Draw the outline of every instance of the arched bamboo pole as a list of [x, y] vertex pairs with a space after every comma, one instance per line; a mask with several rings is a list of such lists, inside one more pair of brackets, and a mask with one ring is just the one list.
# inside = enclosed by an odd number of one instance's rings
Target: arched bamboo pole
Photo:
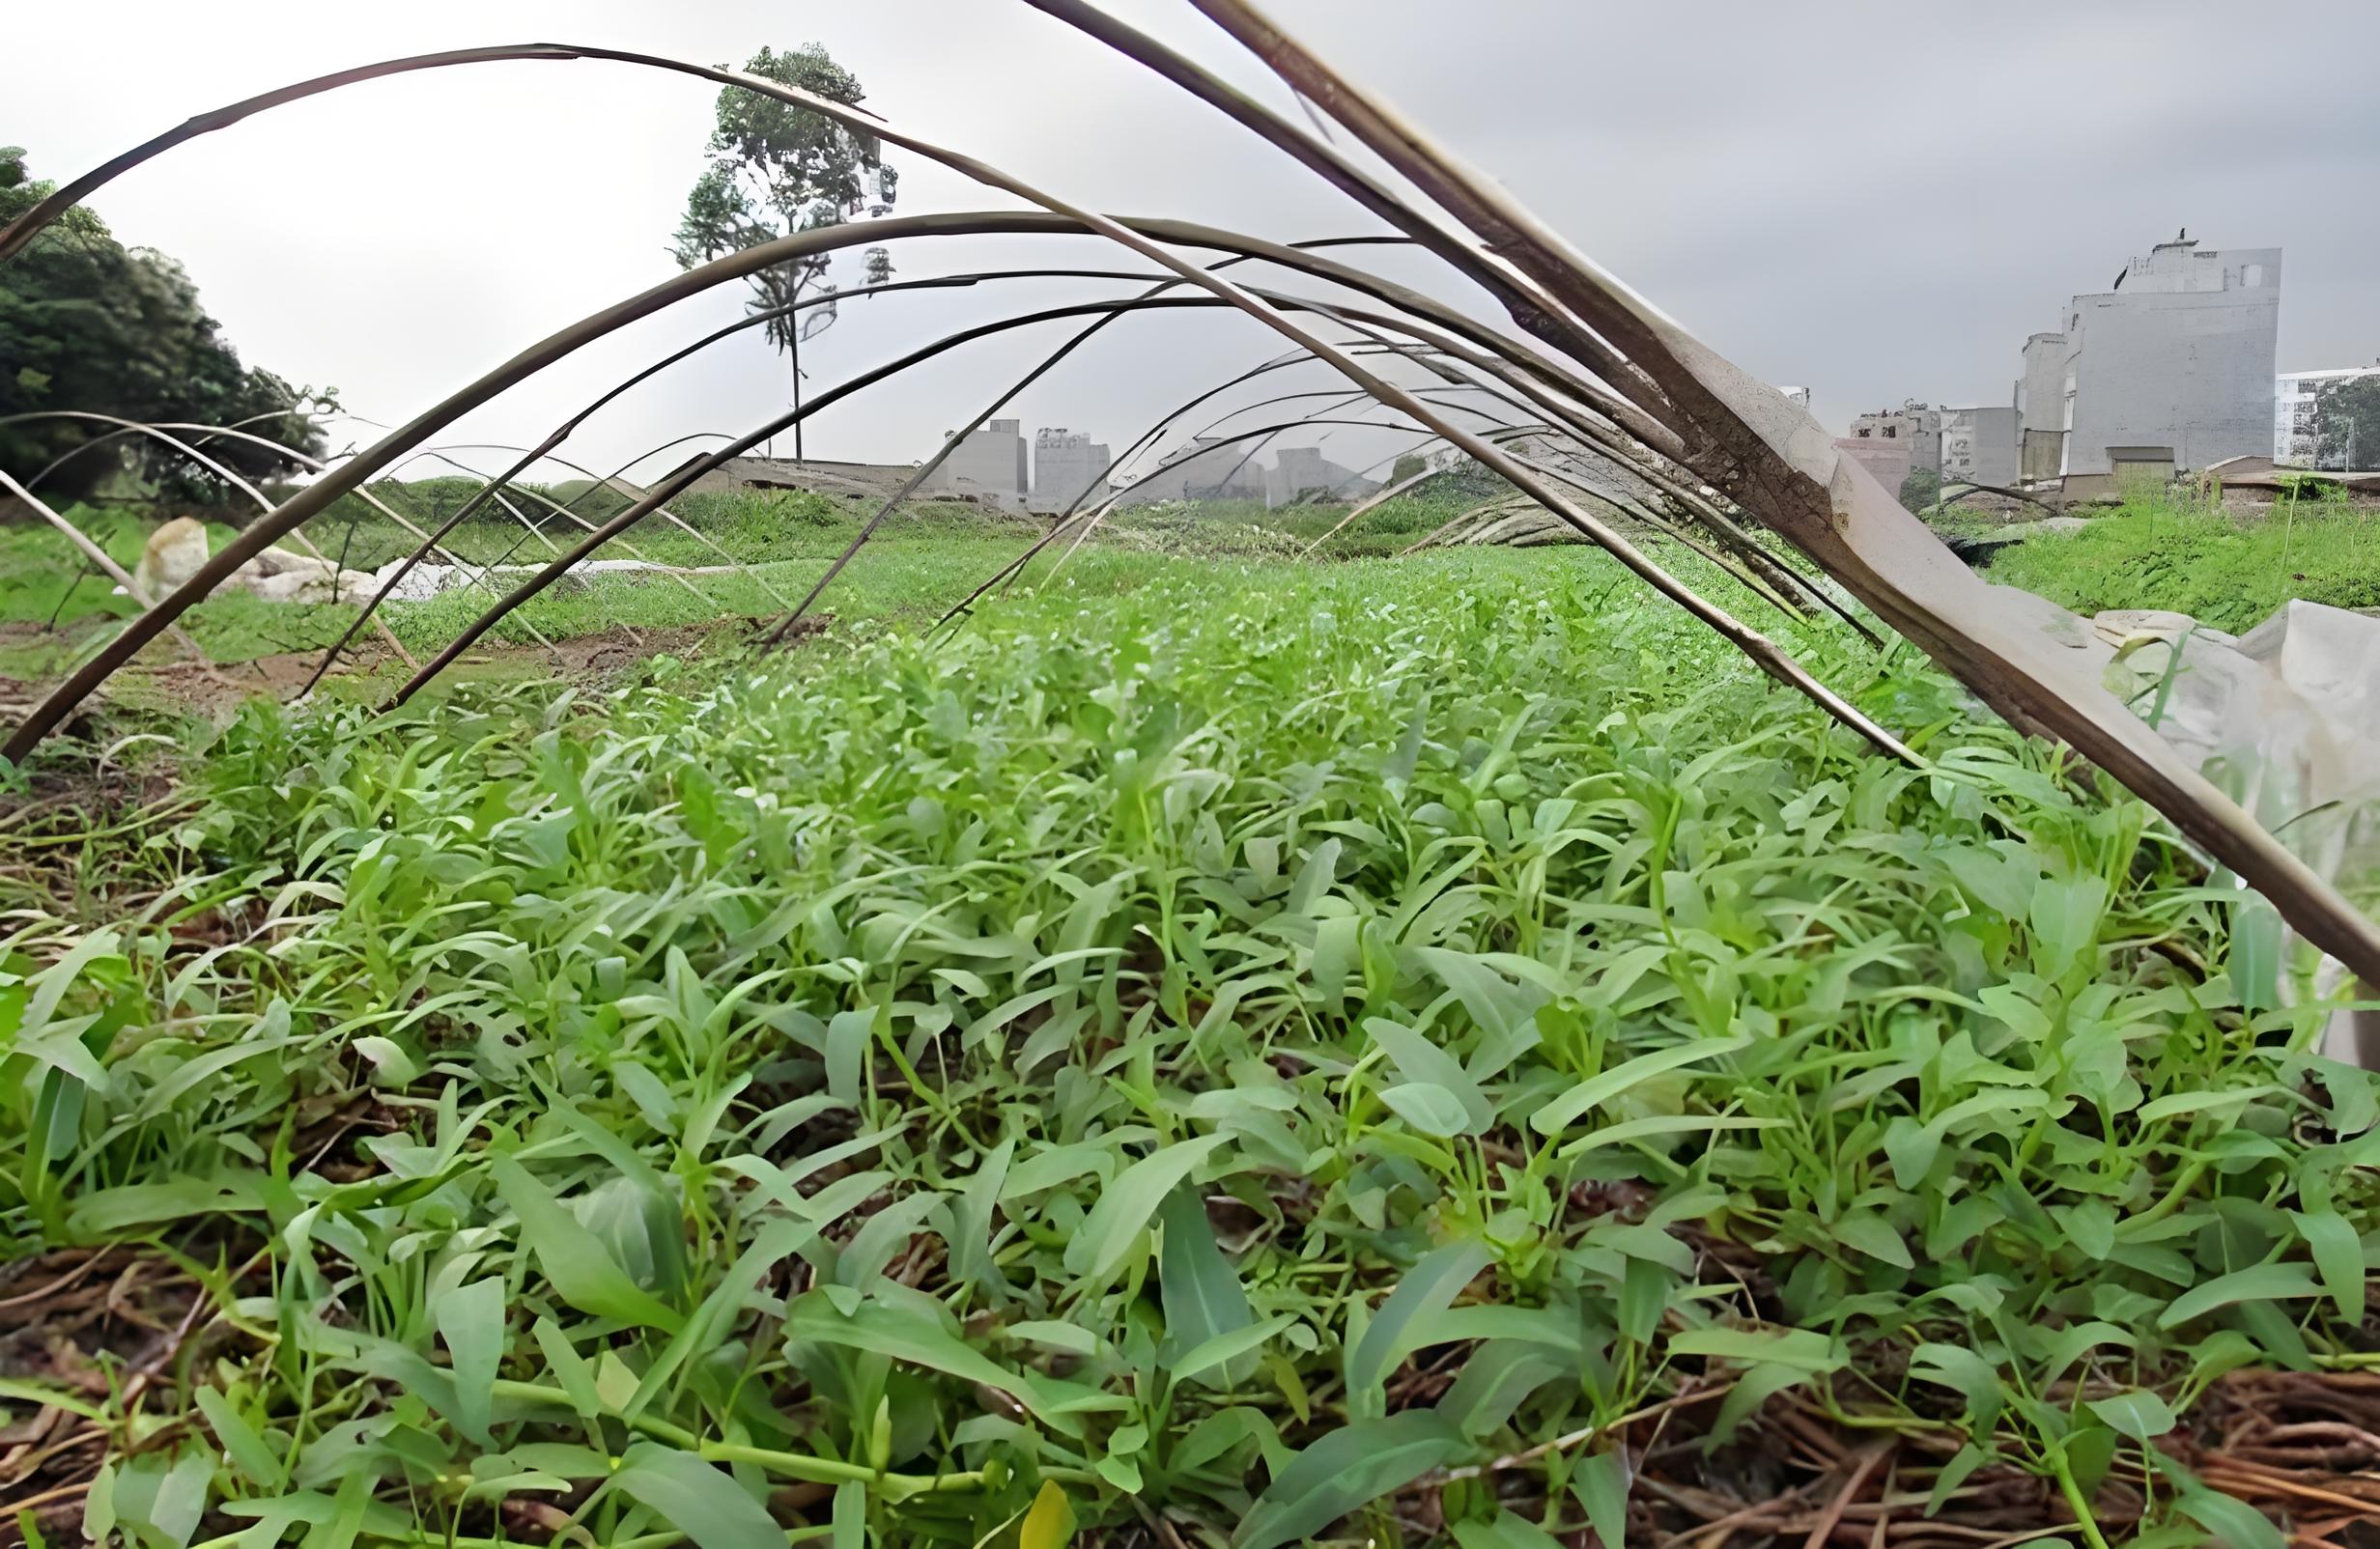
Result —
[[[1330, 68], [1243, 0], [1192, 0], [1199, 8], [1461, 223], [1477, 239], [1615, 346], [1655, 382], [1687, 436], [1689, 464], [1750, 508], [2018, 726], [2060, 738], [2139, 795], [2267, 897], [2298, 931], [2372, 984], [2380, 984], [2380, 926], [2358, 911], [2308, 864], [2233, 803], [2100, 684], [2091, 672], [1953, 556], [1865, 470], [1840, 455], [1810, 418], [1714, 352], [1556, 236], [1486, 177], [1461, 162], [1374, 95]], [[1259, 131], [1286, 149], [1303, 134], [1282, 123]], [[1029, 0], [1046, 10], [1071, 7], [1076, 0]]]
[[[1244, 100], [1198, 89], [1488, 285], [1519, 322], [1604, 379], [1660, 430], [1680, 437], [1690, 466], [1761, 515], [1883, 615], [2024, 726], [2059, 734], [2135, 788], [2264, 891], [2300, 931], [2368, 977], [2380, 978], [2380, 932], [2034, 632], [1987, 603], [1980, 583], [1908, 519], [1861, 469], [1843, 466], [1815, 426], [1575, 253], [1496, 189], [1237, 0], [1194, 1], [1468, 228], [1495, 260], [1377, 186], [1330, 150]], [[1079, 209], [961, 155], [889, 128], [851, 109], [733, 72], [616, 50], [540, 44], [394, 61], [272, 93], [192, 122], [78, 182], [80, 193], [170, 144], [298, 96], [401, 70], [498, 58], [603, 58], [653, 66], [762, 92], [822, 114], [1038, 204], [1151, 258], [1327, 357], [1346, 376], [1432, 428], [1461, 436], [1415, 400], [1231, 283], [1201, 274], [1127, 227]], [[1775, 647], [1670, 578], [1620, 539], [1473, 437], [1458, 443], [1599, 541], [1628, 568], [1725, 636], [1760, 665], [1891, 750], [1907, 751], [1837, 696], [1791, 669]], [[28, 746], [118, 661], [117, 650], [154, 636], [187, 601], [180, 591], [134, 624], [31, 716], [7, 749]], [[51, 199], [0, 236], [0, 257], [67, 202]], [[313, 513], [299, 496], [263, 525], [296, 524]], [[1075, 0], [1036, 0], [1062, 14]]]

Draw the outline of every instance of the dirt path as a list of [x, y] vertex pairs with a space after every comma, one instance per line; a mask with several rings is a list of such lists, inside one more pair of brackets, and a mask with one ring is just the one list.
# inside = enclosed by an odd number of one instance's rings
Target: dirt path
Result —
[[[741, 643], [748, 636], [745, 620], [724, 619], [702, 625], [631, 628], [626, 626], [556, 641], [559, 661], [542, 645], [484, 644], [463, 657], [440, 680], [550, 678], [599, 684], [660, 655], [690, 657]], [[254, 696], [268, 695], [285, 702], [299, 693], [321, 659], [319, 651], [276, 653], [236, 662], [201, 663], [185, 660], [138, 662], [119, 673], [99, 691], [104, 699], [132, 709], [176, 711], [221, 718]], [[385, 677], [391, 688], [406, 675], [404, 665], [381, 642], [366, 642], [344, 654], [331, 678], [342, 681]], [[0, 676], [0, 726], [17, 719], [45, 694], [49, 684]], [[805, 618], [793, 638], [814, 635], [828, 627], [829, 618]]]

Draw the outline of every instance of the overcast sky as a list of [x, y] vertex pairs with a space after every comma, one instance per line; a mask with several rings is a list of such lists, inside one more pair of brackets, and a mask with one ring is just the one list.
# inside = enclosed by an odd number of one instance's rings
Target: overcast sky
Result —
[[[1607, 5], [1557, 0], [1272, 0], [1273, 14], [1506, 184], [1574, 243], [1756, 376], [1812, 386], [1823, 423], [1902, 400], [2006, 404], [2025, 334], [2053, 325], [2068, 295], [2104, 290], [2128, 258], [2185, 227], [2211, 246], [2282, 246], [2281, 370], [2366, 364], [2380, 354], [2380, 5], [2338, 4]], [[105, 188], [96, 205], [125, 239], [181, 257], [243, 357], [300, 382], [335, 384], [356, 413], [397, 422], [548, 332], [675, 272], [666, 248], [710, 127], [713, 92], [699, 81], [610, 64], [513, 63], [415, 73], [310, 99], [182, 147]], [[420, 0], [360, 7], [279, 0], [15, 0], [0, 142], [27, 145], [36, 176], [68, 178], [192, 113], [315, 73], [404, 53], [551, 38], [738, 64], [756, 47], [820, 42], [864, 82], [871, 109], [1080, 202], [1118, 213], [1180, 215], [1287, 239], [1377, 229], [1336, 193], [1211, 111], [1038, 13], [1002, 0]], [[1254, 321], [1198, 312], [1127, 319], [1008, 411], [1122, 443], [1176, 402], [1282, 348]], [[811, 420], [810, 455], [912, 461], [1073, 327], [1062, 323], [975, 345]], [[752, 333], [674, 368], [583, 427], [569, 451], [607, 469], [673, 436], [750, 428], [785, 404], [785, 365]], [[740, 285], [642, 322], [472, 416], [444, 440], [528, 441], [618, 378], [741, 313]], [[1054, 305], [1120, 289], [1080, 280], [858, 301], [804, 353], [814, 389], [1002, 307]], [[1137, 269], [1141, 262], [1090, 240], [909, 242], [895, 256], [903, 277], [1043, 262]], [[1286, 107], [1288, 95], [1180, 0], [1109, 0], [1111, 8]], [[902, 157], [901, 213], [1012, 205], [913, 157]], [[1348, 464], [1385, 454], [1392, 442], [1342, 432], [1324, 448]], [[1374, 249], [1363, 262], [1425, 279], [1429, 267]], [[1317, 367], [1269, 390], [1331, 384]]]

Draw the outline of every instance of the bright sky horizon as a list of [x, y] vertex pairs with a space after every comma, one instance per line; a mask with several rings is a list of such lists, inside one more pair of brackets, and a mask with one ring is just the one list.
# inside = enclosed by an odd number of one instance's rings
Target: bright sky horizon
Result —
[[[2147, 12], [2027, 3], [1990, 9], [1569, 8], [1483, 0], [1455, 11], [1421, 0], [1275, 0], [1274, 15], [1497, 179], [1576, 245], [1743, 367], [1770, 380], [1810, 386], [1822, 424], [1908, 399], [2005, 404], [2024, 338], [2182, 226], [2210, 246], [2283, 247], [2281, 371], [2360, 365], [2380, 357], [2379, 99], [2363, 77], [2380, 41], [2380, 10], [2340, 1], [2256, 13], [2191, 0]], [[336, 385], [355, 414], [395, 424], [544, 334], [676, 272], [667, 249], [687, 189], [702, 168], [714, 90], [698, 80], [587, 62], [480, 65], [386, 79], [284, 107], [178, 149], [104, 189], [94, 204], [123, 239], [182, 259], [243, 358], [302, 383]], [[888, 119], [1099, 210], [1201, 219], [1284, 240], [1378, 230], [1340, 195], [1212, 111], [1044, 14], [1007, 0], [875, 0], [868, 5], [426, 0], [354, 14], [276, 0], [197, 7], [122, 0], [105, 13], [41, 5], [10, 23], [21, 58], [0, 141], [26, 145], [35, 176], [64, 181], [190, 114], [320, 72], [407, 53], [549, 38], [738, 64], [759, 46], [823, 42]], [[1121, 445], [1183, 398], [1281, 352], [1254, 321], [1187, 311], [1124, 320], [1003, 413]], [[969, 347], [811, 421], [811, 455], [904, 463], [922, 456], [1076, 324], [1048, 324]], [[669, 438], [748, 428], [784, 406], [787, 365], [752, 333], [673, 368], [584, 426], [566, 455], [605, 471]], [[990, 314], [1129, 293], [1129, 282], [1038, 280], [857, 300], [804, 354], [812, 391]], [[620, 377], [742, 314], [740, 283], [635, 324], [435, 437], [439, 443], [529, 441]], [[1050, 264], [1142, 270], [1145, 262], [1090, 239], [965, 239], [902, 244], [900, 277]], [[1295, 116], [1288, 92], [1180, 0], [1115, 0], [1111, 8]], [[1016, 206], [905, 154], [899, 213]], [[1354, 466], [1396, 449], [1386, 435], [1342, 430], [1286, 437]], [[1368, 248], [1364, 263], [1459, 299], [1469, 294], [1417, 254]], [[1239, 401], [1335, 382], [1324, 368], [1261, 378]], [[332, 428], [333, 446], [378, 434], [359, 422]]]

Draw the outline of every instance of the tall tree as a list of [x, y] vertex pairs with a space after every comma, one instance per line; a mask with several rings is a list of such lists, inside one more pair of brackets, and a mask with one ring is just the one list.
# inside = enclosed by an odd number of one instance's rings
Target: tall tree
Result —
[[[247, 431], [307, 454], [320, 454], [324, 436], [304, 411], [333, 405], [334, 395], [293, 386], [270, 372], [245, 367], [200, 303], [197, 288], [176, 261], [152, 249], [124, 247], [93, 211], [78, 206], [0, 269], [0, 416], [52, 409], [95, 411], [135, 420], [227, 424], [248, 419]], [[212, 474], [152, 439], [117, 437], [95, 446], [113, 427], [87, 420], [46, 419], [0, 426], [0, 466], [27, 480], [63, 456], [68, 459], [44, 481], [43, 492], [69, 500], [86, 497], [128, 468], [147, 478], [162, 499], [213, 505], [231, 495]], [[53, 185], [31, 179], [21, 148], [0, 147], [0, 225], [41, 200]], [[209, 455], [252, 480], [294, 470], [299, 463], [251, 443], [223, 439], [208, 444]]]
[[2317, 441], [2315, 465], [2318, 468], [2350, 471], [2380, 470], [2380, 376], [2366, 376], [2324, 383], [2315, 396]]
[[[800, 231], [840, 224], [865, 209], [884, 214], [895, 201], [896, 170], [882, 160], [880, 142], [803, 108], [731, 85], [720, 93], [708, 166], [691, 190], [673, 254], [685, 268]], [[859, 80], [815, 43], [782, 53], [764, 47], [747, 63], [746, 71], [838, 102], [857, 105], [864, 96]], [[829, 258], [821, 256], [754, 271], [748, 312], [760, 313], [789, 307], [812, 290], [834, 295]], [[831, 298], [799, 313], [783, 312], [763, 325], [770, 342], [790, 356], [795, 408], [801, 406], [800, 345], [836, 322], [837, 304]], [[879, 284], [892, 274], [890, 252], [882, 247], [866, 250], [865, 280]], [[802, 424], [794, 425], [796, 460], [804, 457]]]

